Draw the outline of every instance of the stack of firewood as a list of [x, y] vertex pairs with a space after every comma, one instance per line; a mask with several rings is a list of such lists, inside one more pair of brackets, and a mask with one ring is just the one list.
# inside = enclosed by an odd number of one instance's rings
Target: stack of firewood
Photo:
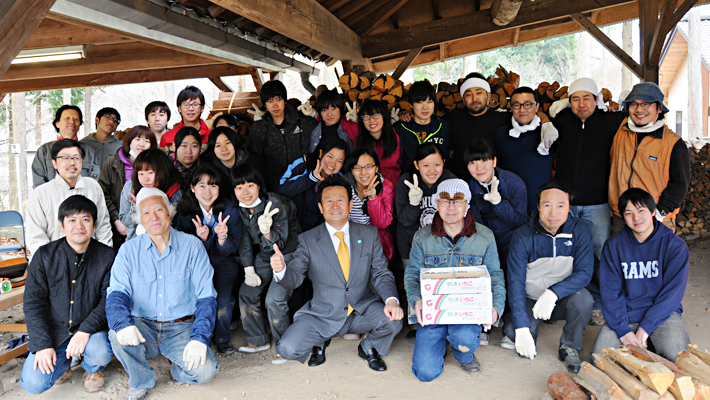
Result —
[[339, 85], [346, 100], [352, 103], [361, 103], [365, 100], [370, 99], [383, 101], [387, 105], [390, 110], [396, 107], [402, 110], [411, 110], [411, 105], [406, 101], [409, 85], [405, 85], [388, 74], [382, 74], [378, 76], [374, 73], [370, 71], [365, 71], [361, 66], [356, 66], [355, 68], [339, 77]]
[[[513, 91], [519, 87], [520, 81], [520, 76], [512, 71], [508, 71], [500, 65], [496, 70], [496, 74], [486, 78], [491, 88], [491, 98], [488, 105], [489, 109], [507, 109]], [[441, 82], [436, 86], [437, 90], [437, 115], [441, 117], [456, 108], [464, 108], [465, 104], [459, 92], [459, 88], [463, 81], [463, 77], [455, 84], [450, 84], [445, 82]]]
[[600, 399], [636, 400], [645, 399], [710, 400], [710, 353], [706, 350], [701, 351], [694, 345], [689, 345], [688, 350], [679, 353], [675, 363], [645, 349], [634, 346], [628, 346], [617, 349], [604, 349], [604, 355], [592, 354], [595, 365], [584, 362], [578, 374], [574, 378], [563, 372], [553, 373], [548, 380], [548, 389], [557, 400]]
[[710, 144], [706, 144], [701, 149], [697, 150], [693, 147], [689, 148], [690, 153], [691, 167], [691, 178], [689, 190], [683, 202], [679, 213], [676, 218], [676, 233], [681, 234], [702, 234], [707, 232], [710, 224]]

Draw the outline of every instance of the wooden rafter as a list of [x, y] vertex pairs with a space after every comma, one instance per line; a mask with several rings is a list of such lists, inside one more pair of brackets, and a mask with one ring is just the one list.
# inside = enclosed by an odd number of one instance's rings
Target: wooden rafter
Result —
[[374, 13], [379, 11], [383, 5], [379, 2], [369, 2], [369, 0], [355, 2], [350, 4], [342, 10], [348, 10], [348, 13], [342, 15], [348, 15], [341, 20], [352, 29], [353, 25], [367, 18], [371, 18]]
[[370, 34], [385, 21], [390, 18], [401, 8], [410, 0], [391, 0], [387, 3], [381, 8], [380, 13], [377, 19], [366, 27], [360, 28], [356, 28], [356, 30], [360, 35], [364, 37]]
[[293, 0], [286, 2], [279, 0], [210, 0], [215, 4], [247, 18], [267, 28], [293, 39], [307, 46], [339, 59], [347, 59], [355, 61], [359, 64], [363, 63], [362, 47], [361, 38], [346, 25], [327, 10], [315, 0]]
[[419, 54], [422, 50], [422, 48], [415, 49], [411, 49], [407, 55], [397, 68], [391, 76], [395, 79], [399, 79], [407, 68], [409, 67]]
[[323, 7], [327, 9], [328, 11], [332, 13], [346, 4], [352, 0], [328, 0], [322, 3]]
[[61, 21], [54, 20], [50, 17], [46, 17], [42, 22], [29, 39], [23, 49], [31, 49], [79, 45], [98, 45], [115, 44], [131, 41], [133, 40], [124, 37], [112, 32], [93, 29], [68, 23]]
[[643, 74], [643, 67], [635, 61], [632, 57], [616, 44], [584, 15], [577, 13], [570, 16], [578, 23], [620, 61], [636, 75], [641, 78]]
[[[347, 4], [341, 9], [334, 13], [335, 16], [349, 26], [349, 23], [353, 23], [348, 19], [375, 1], [373, 0], [363, 0], [361, 1], [353, 1]], [[377, 3], [374, 5], [377, 7], [381, 6], [381, 4]], [[365, 12], [366, 14], [369, 12]]]
[[222, 91], [227, 92], [234, 92], [234, 90], [218, 75], [212, 75], [208, 77], [213, 84]]
[[505, 27], [496, 26], [490, 19], [490, 12], [487, 10], [446, 18], [412, 26], [402, 27], [398, 29], [364, 37], [362, 48], [365, 57], [376, 57], [401, 52], [416, 47], [421, 47], [478, 35], [486, 33], [495, 32], [519, 26], [524, 26], [565, 17], [575, 13], [589, 12], [598, 9], [631, 2], [627, 0], [549, 0], [551, 1], [526, 3], [520, 10], [516, 19]]

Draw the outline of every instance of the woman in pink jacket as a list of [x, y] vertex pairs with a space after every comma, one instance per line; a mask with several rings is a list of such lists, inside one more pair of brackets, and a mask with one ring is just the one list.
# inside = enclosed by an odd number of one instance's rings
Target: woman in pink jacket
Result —
[[388, 228], [393, 219], [393, 205], [395, 189], [394, 185], [379, 172], [380, 166], [379, 158], [372, 148], [362, 147], [354, 151], [348, 160], [346, 167], [346, 177], [353, 187], [352, 199], [353, 205], [349, 216], [349, 220], [357, 223], [373, 225], [377, 228], [382, 243], [383, 251], [388, 261], [394, 256], [394, 244], [392, 236]]
[[385, 178], [395, 186], [397, 185], [401, 171], [401, 164], [400, 160], [401, 148], [399, 137], [393, 128], [387, 106], [382, 101], [372, 100], [366, 100], [359, 111], [359, 133], [356, 141], [355, 148], [370, 148], [374, 150], [379, 157], [381, 166], [380, 171]]

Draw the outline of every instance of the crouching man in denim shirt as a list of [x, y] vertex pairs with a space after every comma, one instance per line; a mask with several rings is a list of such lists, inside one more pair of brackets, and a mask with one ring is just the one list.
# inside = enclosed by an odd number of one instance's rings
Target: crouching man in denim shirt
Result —
[[437, 206], [437, 212], [431, 225], [420, 230], [415, 234], [410, 255], [411, 264], [405, 270], [405, 287], [410, 305], [416, 309], [416, 321], [411, 315], [409, 323], [419, 322], [414, 349], [412, 371], [419, 380], [428, 382], [438, 377], [444, 370], [444, 356], [449, 342], [452, 346], [455, 358], [461, 363], [461, 368], [468, 373], [480, 373], [480, 365], [474, 354], [480, 343], [480, 335], [483, 329], [490, 330], [490, 325], [485, 326], [472, 324], [429, 325], [422, 319], [422, 300], [420, 284], [420, 268], [431, 268], [485, 265], [491, 277], [492, 296], [493, 300], [492, 320], [495, 325], [504, 311], [505, 297], [504, 279], [493, 234], [491, 230], [475, 222], [472, 214], [468, 212], [471, 193], [467, 183], [459, 179], [448, 179], [439, 184], [437, 191], [433, 198]]
[[128, 400], [144, 399], [149, 389], [155, 386], [156, 376], [147, 359], [163, 355], [172, 362], [171, 373], [175, 381], [191, 384], [203, 384], [209, 382], [220, 369], [209, 345], [215, 323], [216, 307], [216, 292], [213, 287], [213, 270], [204, 247], [198, 238], [178, 231], [170, 227], [171, 217], [175, 212], [164, 192], [154, 188], [144, 188], [139, 191], [136, 201], [137, 215], [147, 234], [127, 242], [120, 248], [112, 268], [106, 307], [106, 313], [110, 329], [109, 336], [114, 353], [129, 375], [129, 388], [124, 397]]

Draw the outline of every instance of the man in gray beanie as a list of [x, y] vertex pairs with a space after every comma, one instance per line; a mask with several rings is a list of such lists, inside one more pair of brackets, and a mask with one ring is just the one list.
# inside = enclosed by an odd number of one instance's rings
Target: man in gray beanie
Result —
[[[492, 324], [496, 326], [505, 306], [505, 289], [504, 280], [492, 231], [484, 226], [475, 222], [472, 213], [468, 212], [471, 193], [468, 184], [460, 179], [449, 179], [440, 183], [433, 199], [437, 206], [437, 212], [431, 225], [421, 229], [415, 234], [410, 255], [411, 264], [405, 270], [405, 287], [410, 304], [416, 311], [416, 320], [410, 315], [410, 323], [419, 322], [412, 362], [412, 371], [419, 380], [427, 382], [439, 376], [444, 371], [444, 356], [449, 343], [451, 343], [454, 355], [464, 371], [468, 373], [480, 373], [480, 365], [474, 354], [480, 343], [480, 334], [485, 330], [489, 330]], [[437, 268], [485, 265], [490, 275], [491, 281], [493, 310], [490, 324], [442, 324], [432, 325], [422, 318], [422, 299], [420, 283], [420, 271], [424, 266]]]

